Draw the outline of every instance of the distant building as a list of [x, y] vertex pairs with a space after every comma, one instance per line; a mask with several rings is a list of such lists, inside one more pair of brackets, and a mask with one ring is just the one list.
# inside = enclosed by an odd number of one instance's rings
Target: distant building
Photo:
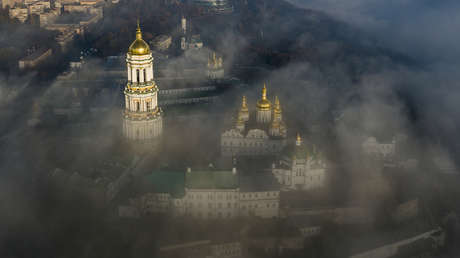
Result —
[[60, 15], [59, 11], [55, 10], [57, 11], [51, 11], [39, 14], [39, 23], [41, 27], [43, 27], [47, 25], [52, 24], [56, 21], [57, 17]]
[[74, 38], [77, 33], [75, 29], [73, 29], [69, 28], [69, 29], [62, 31], [55, 37], [56, 41], [61, 48], [62, 50], [66, 50], [68, 45], [72, 42]]
[[142, 214], [159, 213], [168, 213], [178, 216], [184, 215], [202, 219], [225, 218], [233, 218], [241, 216], [255, 216], [263, 218], [273, 218], [279, 216], [279, 185], [271, 175], [266, 173], [250, 176], [243, 176], [238, 174], [235, 168], [230, 171], [219, 171], [213, 170], [193, 171], [189, 167], [186, 173], [182, 172], [155, 172], [140, 181], [137, 188], [142, 195], [132, 200], [132, 204], [140, 209]]
[[35, 67], [40, 63], [45, 60], [52, 55], [52, 50], [50, 49], [46, 49], [42, 48], [33, 52], [33, 53], [19, 60], [19, 67], [20, 69], [31, 68]]
[[324, 186], [326, 179], [326, 164], [321, 153], [313, 146], [309, 150], [302, 140], [299, 134], [296, 140], [295, 149], [291, 159], [287, 161], [280, 162], [280, 165], [273, 164], [272, 168], [272, 172], [278, 180], [280, 184], [289, 189], [307, 190], [319, 188]]
[[169, 245], [161, 245], [159, 249], [159, 256], [165, 258], [200, 258], [204, 257], [209, 258], [238, 258], [243, 257], [242, 247], [240, 242], [225, 241], [221, 241], [201, 240]]
[[3, 0], [1, 1], [2, 3], [2, 8], [5, 9], [8, 7], [12, 8], [13, 7], [17, 4], [23, 3], [22, 2], [22, 0]]
[[279, 100], [276, 96], [274, 108], [267, 98], [265, 83], [262, 92], [262, 97], [257, 103], [256, 113], [250, 117], [245, 97], [243, 95], [242, 105], [238, 113], [235, 125], [232, 129], [224, 131], [221, 136], [221, 154], [225, 156], [240, 156], [263, 155], [271, 155], [279, 153], [286, 145], [286, 141], [287, 131], [286, 126], [282, 118], [282, 110]]
[[224, 78], [223, 58], [221, 56], [217, 57], [215, 52], [214, 51], [210, 57], [208, 57], [207, 72], [207, 77], [212, 80], [220, 79]]
[[180, 45], [182, 50], [195, 49], [195, 50], [203, 48], [204, 45], [199, 34], [192, 34], [192, 29], [190, 25], [187, 25], [187, 21], [185, 17], [181, 17], [181, 31], [182, 33]]
[[229, 1], [227, 0], [193, 0], [193, 3], [198, 6], [202, 8], [207, 12], [218, 13], [229, 13], [233, 12], [233, 7]]
[[51, 7], [50, 2], [42, 1], [38, 1], [28, 5], [29, 15], [36, 14], [38, 15], [39, 14], [43, 13], [47, 10], [51, 9]]
[[15, 7], [10, 9], [9, 10], [9, 15], [10, 19], [17, 19], [22, 23], [23, 23], [27, 20], [28, 16], [28, 9], [26, 8]]
[[172, 37], [169, 35], [160, 35], [156, 37], [155, 38], [151, 43], [157, 50], [163, 51], [169, 49], [172, 43]]
[[196, 34], [189, 37], [182, 37], [181, 40], [181, 49], [184, 50], [191, 49], [195, 49], [195, 50], [203, 48], [204, 45], [199, 34]]
[[378, 158], [386, 159], [391, 158], [395, 155], [396, 149], [396, 140], [394, 137], [391, 142], [384, 143], [378, 142], [376, 138], [374, 137], [368, 137], [362, 144], [362, 149], [365, 154], [373, 157]]

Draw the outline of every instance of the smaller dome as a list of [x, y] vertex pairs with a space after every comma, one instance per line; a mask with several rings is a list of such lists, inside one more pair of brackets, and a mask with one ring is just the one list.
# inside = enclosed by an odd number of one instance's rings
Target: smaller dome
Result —
[[271, 109], [271, 102], [267, 99], [266, 94], [266, 86], [264, 83], [264, 86], [262, 90], [262, 99], [258, 100], [257, 103], [257, 107], [261, 110], [267, 110]]
[[134, 42], [130, 45], [128, 52], [132, 55], [143, 55], [150, 54], [150, 50], [149, 46], [142, 38], [142, 33], [138, 24], [137, 30], [136, 33], [136, 38]]

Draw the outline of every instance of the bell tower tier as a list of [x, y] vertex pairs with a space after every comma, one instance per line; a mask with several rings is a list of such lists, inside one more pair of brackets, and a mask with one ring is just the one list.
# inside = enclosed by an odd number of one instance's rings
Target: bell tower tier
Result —
[[127, 67], [127, 73], [128, 81], [124, 89], [125, 101], [125, 108], [123, 114], [124, 121], [123, 124], [123, 132], [125, 137], [132, 140], [148, 140], [156, 138], [162, 134], [162, 111], [158, 104], [158, 88], [154, 80], [153, 65], [153, 58], [149, 46], [142, 38], [142, 34], [138, 23], [136, 34], [136, 38], [129, 48], [126, 59]]

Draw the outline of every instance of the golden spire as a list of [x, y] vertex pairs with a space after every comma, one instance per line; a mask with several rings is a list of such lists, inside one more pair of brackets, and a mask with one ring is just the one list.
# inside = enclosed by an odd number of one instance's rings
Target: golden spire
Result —
[[266, 83], [265, 82], [262, 90], [262, 99], [264, 100], [268, 99], [266, 97], [266, 91], [267, 91], [266, 87]]
[[296, 146], [300, 146], [301, 145], [302, 141], [301, 137], [299, 133], [297, 133], [296, 142]]
[[246, 111], [248, 110], [246, 99], [246, 97], [247, 96], [243, 95], [242, 100], [241, 110]]
[[136, 39], [142, 39], [142, 32], [141, 32], [139, 19], [137, 19], [137, 24], [136, 35]]
[[280, 102], [278, 96], [275, 96], [275, 102], [274, 111], [277, 113], [281, 113], [281, 109]]

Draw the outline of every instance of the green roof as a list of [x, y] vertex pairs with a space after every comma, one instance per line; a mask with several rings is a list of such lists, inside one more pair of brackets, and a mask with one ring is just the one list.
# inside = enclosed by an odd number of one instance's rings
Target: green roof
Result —
[[196, 189], [231, 189], [238, 188], [238, 175], [233, 173], [230, 171], [193, 171], [186, 173], [185, 179], [187, 188]]
[[181, 197], [185, 195], [184, 186], [185, 185], [184, 172], [170, 171], [156, 171], [145, 177], [142, 184], [145, 190], [154, 192], [159, 193], [169, 193], [173, 197]]

